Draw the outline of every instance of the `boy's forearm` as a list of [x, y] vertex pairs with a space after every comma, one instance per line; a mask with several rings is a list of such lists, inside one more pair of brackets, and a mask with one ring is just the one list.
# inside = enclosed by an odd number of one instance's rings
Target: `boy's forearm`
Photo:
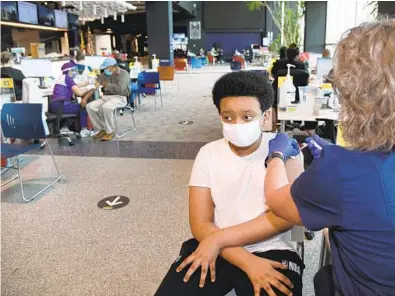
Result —
[[230, 248], [226, 248], [221, 250], [220, 252], [220, 256], [230, 263], [244, 271], [246, 271], [247, 266], [250, 261], [255, 255], [252, 254], [246, 250], [242, 247], [234, 247]]
[[[228, 231], [232, 227], [224, 229], [220, 229], [211, 222], [206, 222], [195, 226], [191, 227], [193, 236], [196, 240], [200, 242], [208, 236], [220, 234], [219, 239], [223, 235], [227, 233], [230, 235], [229, 239], [231, 239], [230, 247], [220, 247], [220, 256], [232, 264], [244, 271], [247, 269], [248, 263], [252, 259], [254, 255], [249, 252], [240, 246], [249, 243], [241, 243], [237, 245], [235, 240], [232, 239], [233, 231], [234, 230]], [[238, 225], [233, 227], [240, 226]]]
[[275, 236], [287, 231], [293, 227], [293, 225], [285, 220], [276, 216], [270, 211], [269, 211], [250, 221], [230, 227], [222, 229], [213, 234], [217, 237], [218, 242], [221, 249], [227, 247], [234, 247], [257, 243], [273, 238]]
[[205, 223], [200, 223], [197, 225], [195, 225], [191, 224], [191, 231], [194, 238], [199, 242], [200, 242], [205, 238], [210, 235], [219, 230], [219, 228], [215, 226], [213, 222], [203, 222]]

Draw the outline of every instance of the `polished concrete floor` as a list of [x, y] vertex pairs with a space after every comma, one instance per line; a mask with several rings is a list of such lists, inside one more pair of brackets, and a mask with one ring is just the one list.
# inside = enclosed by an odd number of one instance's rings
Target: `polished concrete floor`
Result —
[[[20, 189], [16, 181], [1, 188], [1, 246], [2, 282], [1, 296], [78, 296], [83, 295], [102, 296], [152, 296], [169, 266], [177, 256], [181, 243], [189, 237], [187, 187], [194, 157], [201, 146], [210, 141], [221, 137], [221, 128], [216, 110], [211, 101], [210, 88], [220, 74], [211, 72], [206, 74], [179, 74], [180, 91], [173, 97], [170, 86], [166, 91], [164, 108], [154, 112], [150, 96], [144, 101], [145, 105], [135, 113], [138, 124], [138, 130], [124, 139], [105, 143], [86, 138], [75, 142], [75, 146], [69, 147], [66, 142], [50, 141], [58, 165], [63, 177], [61, 181], [34, 201], [25, 204], [20, 198]], [[46, 149], [24, 157], [21, 163], [27, 196], [42, 187], [53, 178], [55, 172]], [[306, 242], [306, 268], [304, 276], [304, 295], [313, 296], [312, 277], [318, 266], [320, 238], [316, 237], [312, 242]], [[102, 198], [118, 195], [127, 196], [131, 200], [127, 206], [114, 210], [101, 210], [97, 204]], [[120, 129], [126, 129], [129, 125], [127, 112], [120, 120]], [[194, 124], [188, 126], [178, 125], [179, 120], [193, 120]], [[10, 177], [11, 171], [2, 175], [2, 181]]]

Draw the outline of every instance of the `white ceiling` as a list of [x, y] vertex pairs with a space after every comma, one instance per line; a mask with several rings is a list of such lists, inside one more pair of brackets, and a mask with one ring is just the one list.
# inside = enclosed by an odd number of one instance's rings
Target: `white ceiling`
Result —
[[[121, 14], [137, 10], [137, 7], [129, 2], [124, 1], [62, 1], [62, 6], [64, 2], [65, 2], [66, 6], [73, 6], [77, 9], [67, 9], [68, 12], [79, 15], [79, 19], [81, 22], [88, 21], [92, 21], [96, 19], [100, 19], [102, 17], [106, 17], [106, 11], [107, 13], [107, 17], [113, 17], [114, 13], [117, 13], [117, 17], [121, 18], [120, 17]], [[96, 14], [94, 14], [95, 7], [96, 5]]]

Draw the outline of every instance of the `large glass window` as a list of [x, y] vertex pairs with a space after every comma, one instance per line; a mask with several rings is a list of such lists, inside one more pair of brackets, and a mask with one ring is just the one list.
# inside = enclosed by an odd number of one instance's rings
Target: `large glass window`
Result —
[[336, 45], [340, 40], [342, 35], [348, 30], [353, 27], [357, 26], [364, 22], [374, 20], [376, 16], [372, 13], [374, 4], [368, 5], [368, 3], [373, 1], [361, 1], [351, 0], [347, 1], [341, 0], [331, 0], [327, 2], [327, 11], [326, 34], [326, 46], [332, 53]]

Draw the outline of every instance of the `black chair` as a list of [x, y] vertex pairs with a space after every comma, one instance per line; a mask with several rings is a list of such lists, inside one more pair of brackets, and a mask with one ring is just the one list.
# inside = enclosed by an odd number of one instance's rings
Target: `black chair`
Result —
[[[66, 138], [70, 146], [74, 145], [70, 137], [71, 135], [75, 135], [77, 139], [81, 138], [80, 134], [81, 128], [80, 120], [80, 116], [82, 109], [78, 113], [74, 113], [68, 114], [63, 113], [64, 101], [56, 101], [59, 102], [56, 112], [49, 112], [51, 111], [46, 112], [47, 120], [48, 125], [51, 126], [50, 131], [50, 136], [58, 138]], [[60, 132], [61, 124], [66, 121], [68, 123], [72, 123], [74, 130], [73, 132]], [[48, 101], [49, 111], [51, 104], [51, 100], [48, 96]]]
[[[290, 74], [293, 78], [293, 83], [296, 89], [295, 97], [295, 101], [293, 102], [297, 103], [300, 101], [298, 87], [301, 86], [306, 86], [308, 85], [309, 75], [308, 71], [299, 69], [295, 69], [291, 68], [290, 70]], [[273, 106], [273, 107], [277, 107], [277, 103], [278, 81], [278, 77], [281, 76], [286, 76], [287, 74], [287, 69], [282, 69], [277, 71], [277, 75], [274, 78], [273, 86], [275, 95], [275, 102]]]

